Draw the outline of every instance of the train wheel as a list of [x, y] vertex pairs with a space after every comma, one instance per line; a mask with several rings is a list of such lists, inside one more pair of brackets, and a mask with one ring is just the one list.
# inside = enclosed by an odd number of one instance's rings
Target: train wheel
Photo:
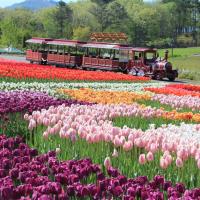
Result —
[[168, 77], [169, 81], [175, 81], [175, 77]]
[[163, 79], [161, 75], [158, 73], [157, 73], [153, 75], [152, 79], [155, 80], [162, 80]]
[[156, 80], [162, 80], [163, 79], [161, 75], [158, 73], [156, 76]]

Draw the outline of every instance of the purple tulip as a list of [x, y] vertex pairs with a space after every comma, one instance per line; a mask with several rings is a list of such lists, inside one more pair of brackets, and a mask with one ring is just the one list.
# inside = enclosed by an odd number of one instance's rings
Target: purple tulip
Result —
[[112, 167], [109, 167], [107, 170], [108, 175], [112, 177], [118, 177], [116, 176], [120, 175], [119, 171], [116, 169]]
[[11, 186], [5, 186], [4, 188], [4, 186], [0, 188], [0, 199], [11, 200], [13, 197], [13, 187]]
[[51, 106], [56, 106], [64, 104], [64, 105], [69, 106], [73, 104], [88, 105], [93, 105], [90, 103], [79, 101], [81, 102], [79, 102], [75, 100], [71, 100], [59, 99], [55, 98], [44, 93], [39, 92], [21, 91], [12, 91], [8, 92], [0, 92], [0, 114], [2, 115], [8, 113], [17, 112], [21, 112], [23, 111], [31, 113], [35, 110], [47, 109]]
[[129, 195], [124, 195], [123, 198], [123, 200], [135, 200], [135, 198], [133, 196]]
[[19, 170], [16, 168], [14, 168], [10, 170], [9, 174], [12, 179], [17, 179], [19, 174]]
[[127, 190], [127, 194], [130, 196], [135, 197], [136, 195], [136, 191], [133, 187], [129, 187]]
[[175, 188], [176, 186], [176, 190], [180, 193], [184, 193], [185, 191], [185, 187], [183, 183], [176, 183]]
[[98, 172], [97, 175], [97, 180], [102, 180], [106, 177], [105, 176], [102, 172]]
[[159, 187], [163, 186], [164, 182], [164, 177], [162, 176], [158, 175], [153, 178], [155, 179], [153, 179], [157, 186]]
[[[112, 168], [108, 169], [108, 177], [103, 173], [99, 166], [92, 163], [91, 159], [72, 160], [59, 162], [54, 151], [52, 151], [46, 154], [38, 155], [37, 150], [29, 148], [20, 138], [8, 138], [4, 135], [0, 135], [0, 199], [17, 200], [44, 199], [61, 200], [80, 197], [81, 198], [89, 197], [95, 200], [104, 199], [118, 198], [126, 200], [134, 200], [134, 198], [139, 198], [147, 200], [164, 200], [164, 193], [162, 190], [167, 191], [168, 200], [169, 199], [173, 200], [181, 198], [188, 200], [200, 198], [200, 188], [186, 190], [184, 184], [178, 183], [173, 186], [171, 182], [164, 180], [164, 177], [159, 175], [155, 176], [153, 180], [149, 181], [146, 176], [142, 176], [130, 179], [120, 174], [118, 169]], [[92, 173], [96, 175], [96, 183], [88, 184], [85, 183]], [[20, 141], [20, 143], [16, 143], [16, 141]]]
[[112, 189], [112, 194], [116, 197], [118, 197], [122, 195], [123, 194], [123, 190], [121, 186], [117, 186], [113, 188]]

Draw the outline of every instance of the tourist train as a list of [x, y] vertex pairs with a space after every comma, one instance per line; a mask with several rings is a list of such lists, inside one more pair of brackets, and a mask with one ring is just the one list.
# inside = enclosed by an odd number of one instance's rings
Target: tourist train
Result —
[[46, 38], [33, 38], [26, 41], [29, 45], [30, 48], [26, 51], [26, 59], [32, 63], [37, 63], [45, 65], [54, 65], [58, 67], [67, 67], [83, 69], [88, 70], [100, 70], [121, 72], [137, 76], [148, 76], [156, 80], [162, 80], [163, 78], [167, 78], [171, 81], [174, 81], [178, 74], [177, 70], [172, 70], [172, 64], [168, 60], [168, 51], [165, 51], [165, 55], [163, 59], [159, 57], [157, 49], [150, 48], [132, 47], [129, 45], [116, 43], [102, 42], [86, 42], [71, 40], [52, 39]]

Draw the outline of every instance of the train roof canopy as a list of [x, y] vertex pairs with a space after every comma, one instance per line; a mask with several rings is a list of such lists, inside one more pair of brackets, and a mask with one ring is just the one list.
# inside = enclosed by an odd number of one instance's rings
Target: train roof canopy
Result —
[[90, 42], [88, 43], [87, 43], [81, 46], [87, 48], [91, 48], [106, 49], [113, 49], [118, 50], [122, 49], [125, 50], [129, 50], [132, 48], [126, 45], [112, 43], [98, 42]]
[[85, 42], [70, 40], [53, 39], [45, 38], [33, 38], [31, 39], [30, 39], [26, 41], [27, 43], [42, 44], [57, 45], [67, 46], [71, 46], [75, 47], [79, 45], [85, 44]]
[[33, 38], [28, 40], [27, 39], [26, 43], [30, 43], [39, 44], [46, 44], [49, 40], [53, 40], [49, 38]]
[[82, 45], [87, 43], [85, 42], [83, 42], [75, 40], [61, 40], [55, 39], [57, 40], [48, 41], [47, 44], [54, 45], [69, 46], [73, 46], [74, 47], [78, 46], [82, 46]]
[[134, 47], [130, 50], [134, 51], [138, 52], [136, 51], [141, 52], [153, 52], [157, 51], [157, 49], [151, 48], [135, 47]]

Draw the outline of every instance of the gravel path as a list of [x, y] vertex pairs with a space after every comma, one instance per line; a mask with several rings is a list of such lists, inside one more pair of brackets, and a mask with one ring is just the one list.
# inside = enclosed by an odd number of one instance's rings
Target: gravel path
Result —
[[15, 55], [6, 55], [0, 54], [0, 58], [4, 58], [9, 60], [13, 60], [21, 62], [28, 62], [25, 57], [26, 56], [20, 55], [21, 56]]

